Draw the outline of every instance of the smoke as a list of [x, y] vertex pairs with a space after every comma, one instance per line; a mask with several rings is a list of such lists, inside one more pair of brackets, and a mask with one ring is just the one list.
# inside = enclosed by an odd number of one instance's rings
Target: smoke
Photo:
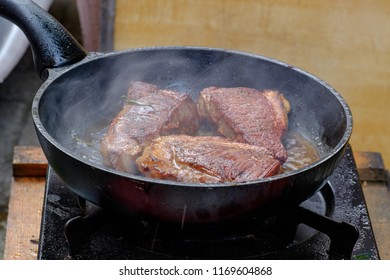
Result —
[[[107, 127], [123, 105], [123, 98], [131, 81], [141, 81], [153, 84], [161, 88], [166, 88], [189, 93], [195, 101], [201, 89], [212, 86], [221, 87], [249, 87], [259, 89], [275, 89], [284, 94], [291, 104], [291, 112], [289, 117], [290, 129], [299, 131], [312, 141], [323, 147], [324, 154], [336, 145], [326, 139], [332, 136], [332, 130], [341, 129], [343, 125], [331, 119], [324, 120], [330, 114], [322, 110], [327, 106], [334, 106], [336, 99], [329, 96], [329, 90], [314, 79], [284, 64], [250, 55], [244, 55], [239, 53], [197, 48], [173, 48], [158, 48], [142, 49], [100, 56], [67, 71], [49, 85], [40, 102], [40, 117], [45, 128], [54, 138], [68, 150], [84, 160], [100, 164], [101, 158], [98, 148], [98, 144]], [[336, 108], [340, 113], [343, 108]]]

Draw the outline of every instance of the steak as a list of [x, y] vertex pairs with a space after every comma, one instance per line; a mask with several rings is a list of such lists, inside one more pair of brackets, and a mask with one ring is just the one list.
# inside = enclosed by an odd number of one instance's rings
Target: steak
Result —
[[141, 173], [148, 177], [171, 180], [189, 183], [208, 183], [233, 182], [242, 182], [259, 179], [277, 174], [281, 171], [281, 165], [280, 161], [270, 156], [265, 148], [244, 143], [232, 142], [223, 137], [213, 136], [200, 136], [172, 135], [157, 138], [150, 143], [144, 150], [143, 154], [136, 161], [136, 162]]
[[198, 119], [197, 108], [195, 103], [188, 94], [184, 94], [165, 89], [160, 89], [153, 85], [142, 82], [132, 82], [129, 87], [127, 96], [123, 108], [113, 120], [106, 135], [104, 135], [100, 144], [100, 149], [103, 159], [103, 163], [107, 166], [112, 167], [118, 170], [128, 172], [133, 172], [137, 170], [134, 160], [141, 154], [145, 145], [158, 136], [173, 134], [192, 134], [196, 132], [198, 128]]
[[210, 87], [203, 90], [200, 94], [198, 104], [198, 110], [200, 117], [216, 125], [219, 133], [227, 138], [238, 142], [251, 144], [266, 148], [270, 155], [278, 159], [283, 163], [287, 158], [287, 153], [282, 143], [282, 139], [287, 129], [288, 124], [288, 120], [287, 116], [290, 109], [289, 103], [279, 91], [268, 90], [260, 91], [255, 89], [242, 87], [232, 88], [222, 88]]

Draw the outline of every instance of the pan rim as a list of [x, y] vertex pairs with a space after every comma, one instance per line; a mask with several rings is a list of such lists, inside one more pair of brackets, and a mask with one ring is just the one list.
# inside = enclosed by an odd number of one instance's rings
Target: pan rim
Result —
[[[300, 68], [291, 65], [276, 59], [257, 54], [236, 50], [231, 50], [219, 48], [192, 46], [155, 46], [151, 47], [144, 47], [106, 53], [89, 53], [86, 58], [72, 65], [60, 68], [49, 69], [49, 77], [39, 89], [32, 102], [32, 115], [34, 124], [39, 131], [46, 140], [57, 149], [81, 163], [104, 172], [132, 180], [142, 181], [148, 183], [172, 186], [177, 186], [209, 188], [239, 186], [247, 186], [252, 185], [265, 184], [301, 174], [324, 163], [337, 154], [346, 147], [352, 134], [353, 122], [351, 110], [344, 98], [330, 85], [318, 77]], [[314, 80], [328, 90], [338, 101], [343, 109], [346, 123], [346, 128], [340, 141], [328, 152], [318, 160], [302, 168], [261, 179], [243, 182], [231, 182], [206, 184], [202, 183], [185, 183], [181, 182], [150, 178], [139, 175], [123, 172], [95, 163], [89, 162], [81, 157], [73, 153], [67, 148], [56, 140], [45, 128], [41, 120], [39, 113], [40, 102], [45, 94], [47, 88], [60, 77], [64, 74], [84, 64], [97, 60], [114, 56], [147, 51], [155, 51], [157, 50], [166, 50], [209, 51], [234, 54], [259, 59], [292, 69], [309, 78]]]

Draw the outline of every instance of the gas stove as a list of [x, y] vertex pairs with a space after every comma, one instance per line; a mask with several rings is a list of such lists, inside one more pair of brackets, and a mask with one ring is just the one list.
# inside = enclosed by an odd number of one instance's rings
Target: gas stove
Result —
[[265, 220], [253, 218], [241, 222], [212, 226], [198, 226], [174, 225], [136, 218], [108, 211], [79, 198], [64, 184], [51, 168], [48, 168], [38, 256], [39, 259], [88, 259], [92, 260], [127, 259], [289, 259], [374, 259], [380, 258], [351, 149], [349, 146], [339, 165], [321, 190], [299, 206], [291, 208]]

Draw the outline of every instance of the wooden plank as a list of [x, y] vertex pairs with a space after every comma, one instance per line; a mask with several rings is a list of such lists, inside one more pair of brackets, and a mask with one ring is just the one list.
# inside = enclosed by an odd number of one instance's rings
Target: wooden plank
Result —
[[13, 165], [13, 176], [18, 177], [29, 176], [27, 177], [45, 176], [46, 174], [48, 164], [46, 158], [43, 153], [42, 149], [40, 147], [26, 146], [17, 146], [14, 148]]
[[387, 185], [389, 184], [388, 179], [388, 174], [383, 161], [381, 154], [376, 152], [356, 151], [354, 153], [354, 157], [362, 185], [364, 195], [371, 223], [378, 248], [381, 259], [390, 260], [390, 241], [387, 234], [390, 232], [390, 194]]
[[384, 183], [376, 182], [371, 182], [364, 181], [362, 184], [363, 189], [370, 218], [376, 241], [380, 255], [381, 259], [390, 260], [390, 241], [389, 237], [390, 229], [390, 194]]
[[4, 259], [9, 260], [22, 260], [37, 259], [40, 230], [44, 193], [45, 177], [18, 177], [20, 178], [14, 178], [11, 188], [7, 224], [7, 228], [5, 240]]
[[4, 259], [15, 260], [20, 260], [37, 259], [40, 230], [44, 194], [45, 178], [48, 164], [41, 148], [30, 146], [14, 146], [13, 167], [13, 179], [11, 183], [11, 187], [8, 212], [6, 237], [4, 252]]
[[376, 152], [355, 152], [354, 155], [355, 161], [358, 169], [359, 175], [360, 180], [362, 181], [383, 182], [388, 183], [389, 178], [388, 177], [388, 172], [385, 168], [383, 160], [381, 154]]

